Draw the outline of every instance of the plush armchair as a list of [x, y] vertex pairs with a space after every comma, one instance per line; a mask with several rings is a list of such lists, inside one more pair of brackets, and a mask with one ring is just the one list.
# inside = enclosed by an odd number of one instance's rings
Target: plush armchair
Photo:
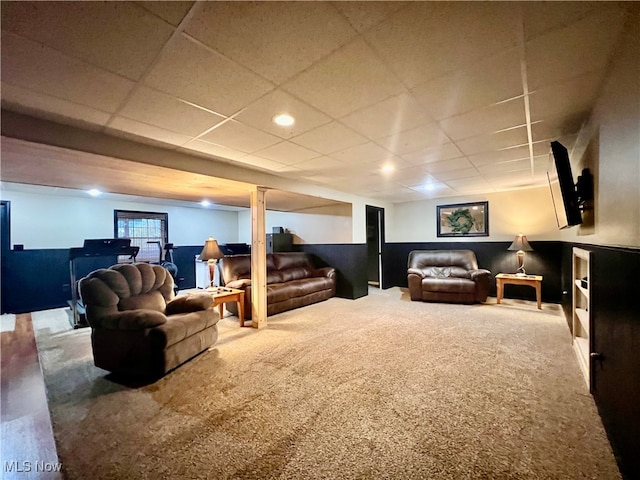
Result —
[[173, 279], [166, 269], [158, 265], [139, 263], [116, 265], [109, 268], [96, 270], [79, 281], [80, 294], [86, 309], [86, 318], [92, 330], [91, 339], [95, 365], [111, 372], [132, 375], [159, 377], [213, 345], [218, 337], [217, 324], [219, 317], [212, 307], [213, 299], [206, 293], [174, 297]]
[[422, 301], [465, 303], [484, 302], [487, 298], [491, 282], [491, 273], [487, 270], [478, 268], [477, 260], [474, 252], [470, 250], [416, 250], [410, 252], [408, 259], [408, 284], [411, 300]]

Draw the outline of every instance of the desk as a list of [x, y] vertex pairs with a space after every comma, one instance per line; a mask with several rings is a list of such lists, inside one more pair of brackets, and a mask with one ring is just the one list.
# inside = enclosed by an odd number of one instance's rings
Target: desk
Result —
[[519, 276], [515, 274], [510, 274], [500, 273], [496, 275], [497, 291], [497, 304], [500, 304], [504, 294], [504, 284], [527, 285], [535, 288], [538, 309], [541, 309], [541, 284], [544, 277], [537, 275], [529, 275]]
[[245, 291], [241, 289], [236, 289], [224, 287], [214, 287], [210, 290], [205, 288], [204, 292], [210, 293], [214, 300], [213, 307], [219, 306], [219, 316], [222, 320], [224, 311], [224, 303], [233, 302], [237, 302], [238, 306], [238, 314], [240, 322], [240, 326], [244, 326], [244, 299]]

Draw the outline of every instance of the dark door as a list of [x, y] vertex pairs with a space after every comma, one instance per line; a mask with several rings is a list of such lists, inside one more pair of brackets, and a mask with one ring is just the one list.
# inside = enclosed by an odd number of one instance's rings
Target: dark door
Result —
[[384, 243], [384, 208], [376, 207], [366, 205], [366, 218], [367, 250], [368, 284], [376, 286], [381, 286], [382, 262], [382, 250]]
[[637, 277], [640, 270], [640, 251], [609, 248], [595, 248], [591, 257], [591, 287], [593, 327], [592, 382], [594, 399], [625, 479], [640, 478], [640, 391], [640, 316], [638, 312], [638, 284]]
[[0, 221], [0, 263], [1, 267], [0, 276], [1, 274], [0, 283], [1, 287], [0, 296], [0, 313], [5, 313], [5, 304], [4, 299], [6, 299], [5, 290], [6, 283], [8, 279], [7, 272], [8, 274], [8, 263], [11, 240], [10, 235], [10, 202], [2, 200], [0, 203], [1, 214]]

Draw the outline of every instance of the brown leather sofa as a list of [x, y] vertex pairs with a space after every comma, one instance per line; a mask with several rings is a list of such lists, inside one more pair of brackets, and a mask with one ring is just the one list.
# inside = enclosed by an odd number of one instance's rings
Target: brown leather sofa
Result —
[[218, 313], [212, 308], [213, 298], [207, 293], [174, 297], [174, 282], [167, 270], [160, 266], [141, 263], [116, 265], [106, 269], [98, 269], [79, 281], [80, 294], [86, 309], [86, 318], [91, 328], [91, 339], [95, 366], [115, 373], [149, 377], [159, 377], [213, 345], [218, 337]]
[[[308, 254], [300, 252], [288, 252], [284, 253], [266, 254], [267, 274], [267, 315], [272, 315], [285, 311], [325, 300], [335, 295], [336, 287], [336, 273], [334, 268], [330, 267], [316, 268]], [[221, 262], [222, 280], [226, 287], [245, 289], [245, 318], [251, 318], [251, 255], [224, 256]], [[235, 303], [227, 303], [227, 308], [233, 313], [237, 314], [237, 307]]]
[[485, 302], [489, 292], [492, 277], [488, 270], [478, 268], [477, 260], [474, 252], [470, 250], [416, 250], [410, 252], [408, 259], [408, 284], [411, 300], [421, 301], [464, 303], [471, 304], [477, 302]]

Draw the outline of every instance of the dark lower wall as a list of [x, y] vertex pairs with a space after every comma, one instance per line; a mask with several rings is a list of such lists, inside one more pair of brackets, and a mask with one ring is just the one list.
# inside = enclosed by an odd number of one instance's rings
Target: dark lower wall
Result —
[[[383, 288], [389, 288], [394, 286], [407, 287], [407, 262], [409, 253], [413, 250], [449, 250], [468, 249], [475, 252], [478, 262], [479, 268], [488, 269], [494, 276], [499, 273], [514, 273], [517, 267], [515, 252], [507, 250], [512, 242], [423, 242], [421, 243], [385, 243], [383, 251]], [[525, 258], [525, 266], [527, 273], [543, 275], [542, 292], [542, 298], [544, 302], [560, 303], [562, 298], [562, 288], [561, 281], [562, 277], [563, 251], [562, 242], [554, 241], [530, 242], [533, 252], [527, 252]], [[505, 285], [505, 297], [535, 300], [535, 289], [525, 286]], [[495, 280], [490, 291], [491, 297], [496, 295]]]
[[296, 250], [308, 253], [313, 255], [317, 261], [317, 266], [331, 266], [335, 268], [337, 272], [337, 290], [336, 295], [343, 298], [356, 299], [368, 294], [367, 267], [367, 248], [366, 244], [304, 244], [300, 245], [293, 245]]
[[[67, 306], [72, 297], [69, 255], [69, 249], [36, 249], [30, 250], [3, 252], [1, 313], [23, 313]], [[195, 275], [194, 256], [201, 252], [202, 246], [190, 247], [178, 247], [174, 251], [174, 260], [179, 270], [176, 282], [179, 288], [193, 288], [195, 284]], [[92, 271], [101, 268], [106, 268], [118, 262], [116, 257], [91, 257], [75, 259], [76, 279], [78, 280]]]

